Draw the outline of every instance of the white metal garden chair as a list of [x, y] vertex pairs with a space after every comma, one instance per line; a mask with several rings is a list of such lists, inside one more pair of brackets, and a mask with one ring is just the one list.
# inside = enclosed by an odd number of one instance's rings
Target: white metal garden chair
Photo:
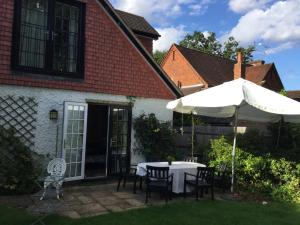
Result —
[[60, 199], [60, 194], [63, 195], [62, 192], [62, 186], [64, 179], [66, 168], [66, 163], [64, 159], [60, 158], [55, 158], [49, 162], [47, 169], [47, 171], [50, 175], [45, 178], [44, 183], [44, 190], [43, 194], [40, 199], [41, 200], [43, 200], [46, 194], [47, 188], [52, 185], [52, 186], [56, 188], [56, 191], [57, 199]]

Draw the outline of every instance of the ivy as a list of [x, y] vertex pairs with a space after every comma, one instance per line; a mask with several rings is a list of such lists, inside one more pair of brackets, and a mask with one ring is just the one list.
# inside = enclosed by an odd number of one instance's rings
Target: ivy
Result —
[[166, 122], [162, 122], [158, 120], [154, 114], [147, 115], [143, 114], [138, 117], [134, 119], [133, 125], [134, 125], [136, 143], [135, 150], [140, 153], [144, 155], [147, 161], [153, 161], [166, 160], [168, 156], [175, 157], [174, 145], [174, 141], [173, 136], [174, 132], [172, 128], [170, 123]]

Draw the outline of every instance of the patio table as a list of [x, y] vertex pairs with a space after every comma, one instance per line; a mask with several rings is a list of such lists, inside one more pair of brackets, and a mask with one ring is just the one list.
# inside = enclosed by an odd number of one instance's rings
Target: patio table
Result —
[[184, 174], [185, 172], [189, 173], [194, 174], [196, 175], [197, 171], [197, 167], [206, 167], [206, 165], [197, 163], [190, 162], [177, 161], [171, 163], [173, 164], [169, 165], [168, 166], [168, 162], [153, 162], [139, 163], [137, 166], [137, 175], [140, 176], [146, 176], [146, 167], [147, 165], [151, 166], [164, 167], [169, 167], [170, 169], [169, 173], [174, 175], [173, 176], [173, 193], [183, 193], [184, 189]]

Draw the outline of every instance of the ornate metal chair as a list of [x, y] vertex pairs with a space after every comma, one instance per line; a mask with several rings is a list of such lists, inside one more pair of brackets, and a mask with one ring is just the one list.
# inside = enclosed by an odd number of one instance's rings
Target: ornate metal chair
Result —
[[56, 191], [57, 199], [60, 199], [60, 194], [63, 195], [62, 192], [62, 186], [64, 179], [66, 168], [66, 163], [64, 159], [60, 158], [55, 158], [49, 162], [47, 169], [47, 171], [50, 175], [51, 176], [47, 176], [44, 181], [44, 191], [40, 199], [41, 200], [43, 200], [46, 194], [47, 188], [51, 185], [56, 188]]

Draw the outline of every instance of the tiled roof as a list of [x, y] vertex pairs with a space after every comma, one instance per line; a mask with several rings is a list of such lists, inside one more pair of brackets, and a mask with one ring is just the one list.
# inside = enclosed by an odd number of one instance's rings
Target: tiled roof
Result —
[[[200, 51], [187, 48], [176, 45], [177, 48], [198, 73], [208, 84], [208, 86], [215, 86], [223, 83], [229, 81], [233, 80], [234, 74], [233, 75], [235, 61], [220, 57], [211, 55]], [[245, 78], [248, 80], [258, 84], [262, 82], [265, 78], [268, 72], [273, 64], [263, 64], [265, 65], [249, 66], [245, 67]]]
[[287, 97], [294, 99], [300, 99], [300, 90], [295, 90], [291, 91], [287, 91]]
[[247, 66], [245, 70], [245, 77], [246, 79], [255, 83], [259, 83], [263, 81], [268, 72], [271, 68], [273, 65], [273, 63], [269, 64], [267, 64], [256, 66]]
[[160, 34], [147, 22], [145, 18], [140, 16], [136, 15], [126, 12], [119, 10], [115, 10], [120, 17], [121, 17], [128, 27], [132, 29], [135, 33], [152, 37], [152, 38], [157, 39], [160, 37]]

